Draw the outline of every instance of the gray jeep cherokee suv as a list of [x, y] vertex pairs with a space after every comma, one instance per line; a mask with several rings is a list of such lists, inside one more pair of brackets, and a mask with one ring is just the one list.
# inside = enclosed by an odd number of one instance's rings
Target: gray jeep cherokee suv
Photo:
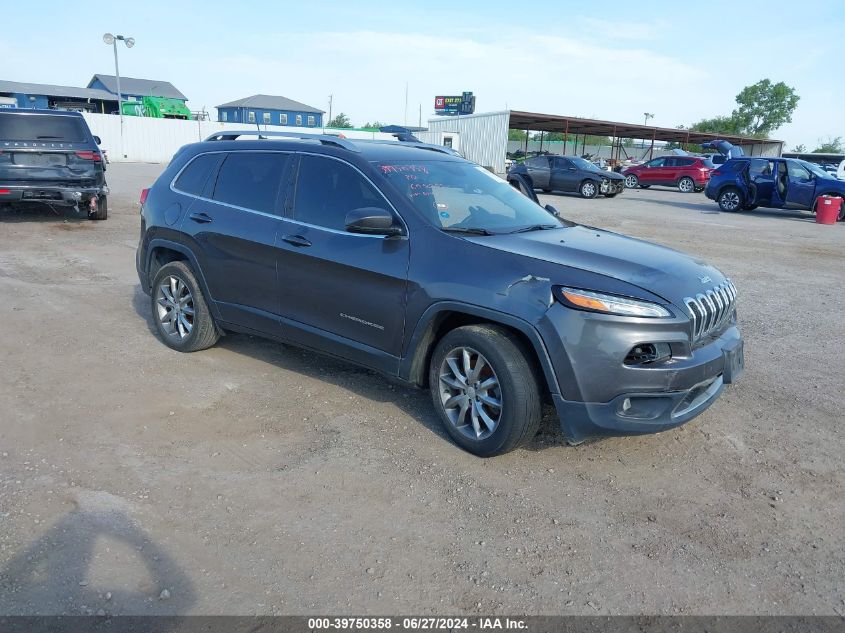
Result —
[[743, 369], [743, 347], [736, 321], [734, 284], [713, 266], [673, 250], [562, 219], [475, 164], [421, 143], [351, 141], [323, 135], [234, 140], [256, 132], [224, 133], [181, 149], [154, 185], [143, 193], [141, 234], [136, 263], [142, 287], [151, 296], [151, 314], [162, 340], [173, 349], [188, 352], [208, 348], [226, 331], [254, 333], [339, 357], [428, 389], [448, 434], [464, 449], [485, 457], [517, 448], [537, 431], [543, 400], [554, 403], [565, 438], [574, 443], [596, 436], [650, 433], [676, 427], [704, 411]]

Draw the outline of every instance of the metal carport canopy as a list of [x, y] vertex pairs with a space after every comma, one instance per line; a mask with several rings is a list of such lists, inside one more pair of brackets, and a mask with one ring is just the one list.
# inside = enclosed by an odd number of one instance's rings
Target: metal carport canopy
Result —
[[681, 143], [702, 143], [718, 139], [726, 140], [735, 145], [775, 144], [783, 141], [731, 135], [696, 132], [684, 129], [668, 128], [565, 116], [515, 111], [510, 111], [509, 129], [555, 132], [574, 135], [587, 135], [623, 138], [649, 139]]

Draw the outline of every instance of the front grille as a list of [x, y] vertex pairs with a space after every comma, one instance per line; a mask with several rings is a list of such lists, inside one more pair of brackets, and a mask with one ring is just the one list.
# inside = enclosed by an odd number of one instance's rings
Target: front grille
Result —
[[735, 285], [727, 278], [724, 283], [694, 297], [688, 297], [683, 300], [692, 320], [693, 342], [696, 342], [712, 334], [719, 332], [731, 317], [734, 311], [737, 293]]

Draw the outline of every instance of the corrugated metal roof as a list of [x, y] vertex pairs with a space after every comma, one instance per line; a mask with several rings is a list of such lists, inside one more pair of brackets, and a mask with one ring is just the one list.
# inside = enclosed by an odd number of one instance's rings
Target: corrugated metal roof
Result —
[[[121, 92], [125, 95], [134, 95], [173, 98], [186, 101], [187, 97], [182, 93], [172, 84], [166, 81], [134, 78], [121, 76], [120, 80], [121, 86]], [[89, 87], [98, 79], [111, 92], [115, 95], [117, 94], [117, 84], [115, 76], [102, 74], [95, 74], [89, 82]]]
[[243, 107], [264, 109], [271, 110], [294, 111], [320, 113], [324, 113], [324, 111], [290, 99], [280, 96], [259, 94], [216, 106], [218, 108]]
[[510, 111], [510, 129], [567, 133], [574, 136], [582, 134], [620, 138], [652, 139], [656, 140], [685, 143], [701, 143], [719, 139], [726, 140], [733, 144], [745, 146], [783, 143], [783, 141], [771, 139], [760, 139], [735, 135], [698, 132], [685, 129], [665, 128], [636, 124], [589, 119], [567, 116], [517, 111]]
[[16, 93], [32, 95], [38, 95], [79, 98], [84, 99], [93, 99], [109, 101], [116, 101], [116, 97], [110, 93], [99, 89], [73, 87], [69, 86], [62, 86], [0, 80], [0, 92], [7, 93]]

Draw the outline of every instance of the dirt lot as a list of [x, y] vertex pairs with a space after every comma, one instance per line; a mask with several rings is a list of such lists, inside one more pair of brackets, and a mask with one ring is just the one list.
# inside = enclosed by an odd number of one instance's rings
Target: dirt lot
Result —
[[738, 215], [720, 213], [703, 195], [656, 189], [629, 191], [613, 200], [543, 196], [571, 219], [643, 237], [702, 256], [726, 272], [739, 287], [740, 322], [746, 339], [747, 373], [711, 409], [688, 425], [660, 435], [613, 439], [571, 448], [564, 443], [551, 416], [529, 448], [484, 461], [458, 450], [442, 433], [426, 392], [404, 389], [368, 371], [278, 344], [233, 334], [213, 349], [187, 356], [171, 351], [155, 337], [133, 265], [139, 227], [137, 194], [162, 168], [154, 165], [111, 165], [111, 218], [103, 223], [57, 217], [46, 211], [0, 215], [0, 613], [195, 613], [212, 614], [333, 613], [712, 614], [845, 614], [843, 423], [845, 351], [842, 341], [844, 224], [821, 227], [799, 214], [759, 211]]

